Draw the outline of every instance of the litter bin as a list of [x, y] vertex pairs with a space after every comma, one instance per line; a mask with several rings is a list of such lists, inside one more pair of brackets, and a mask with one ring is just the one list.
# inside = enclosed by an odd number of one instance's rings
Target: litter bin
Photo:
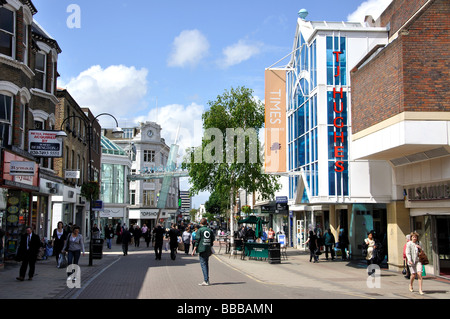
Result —
[[280, 243], [270, 243], [269, 246], [269, 256], [268, 260], [270, 264], [281, 263], [281, 256]]
[[92, 244], [92, 258], [95, 259], [102, 259], [102, 255], [103, 247], [104, 240], [102, 239], [94, 238]]

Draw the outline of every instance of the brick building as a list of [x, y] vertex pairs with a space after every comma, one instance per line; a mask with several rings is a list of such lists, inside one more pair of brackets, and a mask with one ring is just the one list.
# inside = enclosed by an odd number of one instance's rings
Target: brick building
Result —
[[394, 0], [376, 22], [368, 18], [372, 25], [389, 28], [386, 35], [388, 43], [377, 47], [364, 57], [351, 71], [352, 91], [352, 113], [354, 154], [356, 159], [388, 161], [392, 169], [393, 181], [392, 201], [388, 206], [389, 266], [396, 269], [402, 268], [402, 251], [405, 240], [405, 235], [414, 230], [419, 232], [424, 249], [429, 257], [430, 263], [426, 268], [427, 273], [439, 275], [450, 275], [450, 92], [448, 88], [450, 73], [450, 54], [449, 50], [450, 28], [450, 0]]
[[[30, 225], [38, 235], [48, 237], [50, 232], [48, 220], [51, 213], [51, 196], [55, 193], [56, 185], [62, 183], [62, 178], [53, 171], [53, 157], [45, 157], [30, 145], [32, 131], [45, 132], [55, 128], [55, 107], [58, 101], [55, 95], [57, 76], [57, 60], [61, 50], [58, 44], [33, 18], [37, 10], [31, 1], [20, 0], [1, 0], [0, 5], [0, 134], [1, 158], [0, 195], [0, 225], [6, 230], [5, 243], [5, 256], [9, 258], [13, 257], [18, 243], [18, 237], [26, 225]], [[61, 146], [56, 142], [56, 148]], [[50, 138], [55, 139], [54, 135]]]

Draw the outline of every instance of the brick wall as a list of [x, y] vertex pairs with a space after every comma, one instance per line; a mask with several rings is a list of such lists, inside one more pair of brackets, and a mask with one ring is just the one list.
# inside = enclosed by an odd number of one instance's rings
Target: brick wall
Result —
[[[377, 55], [374, 59], [351, 74], [352, 82], [352, 132], [356, 133], [391, 117], [406, 111], [422, 112], [427, 111], [450, 111], [450, 95], [447, 88], [448, 84], [450, 64], [449, 47], [450, 22], [448, 18], [450, 14], [450, 0], [436, 0], [419, 16], [407, 27], [407, 33], [400, 33], [398, 38], [392, 42]], [[398, 19], [405, 21], [409, 19], [394, 8], [406, 1], [396, 0], [388, 7], [392, 14], [383, 13], [382, 18], [391, 17], [391, 27], [399, 24]], [[410, 1], [418, 5], [424, 1]]]

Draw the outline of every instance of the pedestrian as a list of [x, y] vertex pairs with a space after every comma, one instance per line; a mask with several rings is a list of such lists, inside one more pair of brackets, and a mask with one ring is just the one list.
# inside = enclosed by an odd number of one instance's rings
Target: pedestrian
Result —
[[172, 223], [171, 228], [168, 233], [169, 237], [169, 242], [171, 254], [171, 259], [174, 260], [176, 259], [176, 254], [178, 246], [178, 242], [179, 232], [176, 228], [174, 223]]
[[100, 230], [96, 223], [93, 225], [92, 232], [92, 237], [96, 239], [100, 238]]
[[196, 235], [199, 227], [196, 224], [193, 229], [192, 236], [191, 234], [192, 242], [192, 251], [194, 251], [196, 240]]
[[409, 287], [410, 292], [413, 292], [413, 285], [416, 275], [419, 283], [419, 294], [422, 295], [424, 294], [422, 288], [422, 268], [423, 266], [419, 259], [419, 253], [422, 249], [421, 245], [419, 241], [419, 234], [416, 232], [412, 232], [410, 236], [410, 240], [407, 244], [406, 251], [407, 263], [410, 269], [411, 275]]
[[[377, 264], [376, 248], [377, 248], [376, 242], [374, 236], [374, 232], [373, 230], [368, 233], [368, 236], [364, 241], [363, 247], [366, 261], [368, 267], [372, 264]], [[374, 270], [372, 271], [371, 272], [369, 268], [369, 276], [373, 274]]]
[[185, 254], [189, 254], [190, 245], [192, 237], [190, 232], [190, 228], [187, 227], [184, 231], [182, 235], [182, 239], [184, 246]]
[[146, 247], [148, 248], [149, 247], [150, 239], [151, 239], [150, 232], [149, 228], [145, 225], [147, 224], [143, 224], [143, 227], [141, 228], [142, 236], [144, 239], [146, 243]]
[[107, 243], [107, 247], [110, 249], [112, 249], [112, 241], [114, 237], [114, 230], [111, 224], [109, 224], [108, 227], [105, 228], [105, 238]]
[[206, 225], [208, 225], [206, 217], [201, 219], [200, 224], [200, 228], [196, 235], [196, 240], [194, 248], [192, 253], [192, 257], [198, 250], [200, 263], [204, 279], [200, 286], [210, 286], [209, 273], [209, 258], [212, 252], [212, 248], [215, 238], [214, 234], [211, 229]]
[[315, 231], [310, 230], [308, 240], [304, 243], [306, 244], [304, 245], [309, 244], [310, 256], [310, 263], [314, 258], [314, 263], [317, 263], [318, 261], [318, 257], [317, 253], [318, 247], [317, 237], [314, 232]]
[[133, 231], [133, 235], [134, 239], [135, 247], [139, 247], [140, 243], [140, 238], [142, 234], [142, 232], [139, 226], [140, 225], [135, 225], [135, 227]]
[[19, 275], [16, 279], [20, 281], [24, 281], [27, 269], [29, 268], [28, 276], [31, 281], [35, 272], [35, 266], [40, 246], [40, 240], [38, 235], [34, 234], [31, 227], [27, 226], [25, 231], [27, 232], [22, 235], [19, 246], [17, 255], [17, 259], [23, 263], [20, 268]]
[[116, 227], [116, 234], [117, 238], [116, 240], [116, 244], [121, 244], [122, 242], [122, 227], [120, 222], [119, 222]]
[[128, 254], [128, 247], [131, 242], [132, 238], [132, 236], [130, 232], [126, 226], [124, 224], [122, 232], [122, 236], [121, 240], [122, 244], [123, 256], [127, 256]]
[[[74, 224], [72, 233], [68, 235], [63, 253], [67, 251], [68, 255], [67, 260], [68, 258], [68, 265], [74, 264], [78, 265], [81, 254], [84, 256], [85, 254], [84, 240], [82, 235], [80, 233], [80, 227], [75, 225]], [[67, 273], [69, 278], [74, 271], [70, 273]], [[75, 276], [72, 280], [76, 280]]]
[[408, 243], [410, 240], [410, 234], [406, 235], [406, 242], [403, 248], [403, 253], [404, 267], [406, 271], [405, 277], [406, 279], [410, 279], [411, 275], [411, 273], [408, 265], [407, 264], [406, 248]]
[[156, 260], [161, 260], [162, 250], [164, 240], [164, 236], [165, 232], [164, 228], [162, 228], [161, 224], [158, 223], [156, 227], [153, 230], [154, 243], [155, 257]]
[[335, 238], [331, 231], [331, 229], [327, 229], [329, 230], [324, 234], [324, 238], [325, 252], [326, 260], [328, 260], [328, 252], [330, 251], [332, 261], [333, 260], [335, 260], [335, 254], [334, 247], [333, 247], [335, 244]]
[[65, 228], [64, 230], [64, 225], [62, 221], [57, 222], [57, 228], [54, 229], [52, 237], [53, 241], [52, 246], [53, 244], [53, 253], [56, 258], [56, 262], [58, 263], [59, 255], [62, 252], [64, 248], [64, 244], [67, 239], [68, 233]]
[[341, 251], [342, 255], [342, 259], [343, 261], [347, 260], [347, 250], [349, 241], [345, 231], [344, 229], [340, 229], [340, 233], [338, 239], [338, 243], [339, 247], [338, 247]]
[[270, 228], [268, 232], [268, 237], [269, 243], [270, 243], [274, 242], [275, 234], [275, 233], [273, 229], [274, 228]]

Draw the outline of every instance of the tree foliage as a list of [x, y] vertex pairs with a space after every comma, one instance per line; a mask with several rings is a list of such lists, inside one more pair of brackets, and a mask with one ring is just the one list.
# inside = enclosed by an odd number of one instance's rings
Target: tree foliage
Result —
[[[228, 197], [232, 194], [233, 204], [234, 204], [239, 188], [251, 192], [259, 192], [263, 198], [273, 197], [274, 193], [281, 187], [276, 176], [264, 174], [264, 165], [260, 155], [263, 150], [259, 140], [259, 131], [264, 125], [264, 106], [262, 102], [253, 98], [253, 90], [243, 87], [238, 87], [229, 91], [225, 90], [223, 94], [218, 96], [216, 100], [208, 103], [211, 108], [202, 115], [204, 134], [201, 146], [194, 149], [184, 161], [183, 167], [188, 168], [192, 194], [197, 194], [201, 191], [215, 192]], [[240, 134], [240, 138], [229, 133], [238, 131], [242, 132], [253, 133], [248, 135]], [[246, 161], [239, 160], [244, 156]], [[209, 134], [213, 132], [218, 134]]]

